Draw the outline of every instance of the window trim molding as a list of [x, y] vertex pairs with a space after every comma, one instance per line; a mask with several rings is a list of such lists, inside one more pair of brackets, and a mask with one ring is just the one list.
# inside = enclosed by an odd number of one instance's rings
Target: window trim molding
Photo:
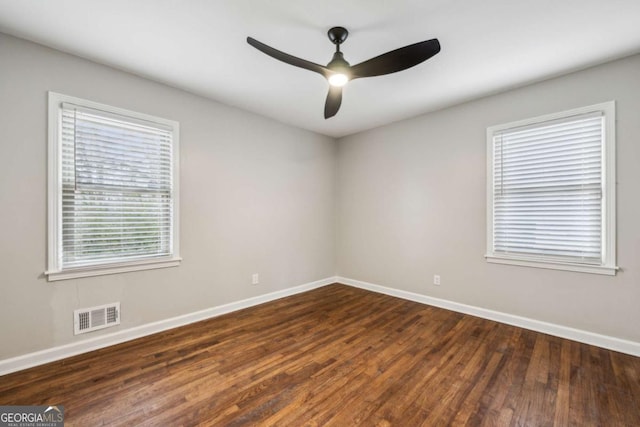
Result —
[[[178, 266], [181, 260], [179, 226], [180, 221], [179, 174], [179, 122], [104, 104], [84, 99], [49, 91], [48, 96], [47, 136], [48, 140], [47, 205], [47, 269], [44, 273], [48, 281], [53, 281], [118, 273]], [[157, 257], [147, 259], [105, 264], [83, 267], [61, 269], [58, 262], [60, 256], [59, 245], [58, 225], [62, 214], [62, 207], [60, 194], [61, 188], [61, 176], [60, 165], [62, 153], [60, 115], [62, 103], [68, 103], [103, 111], [109, 114], [116, 114], [158, 124], [173, 129], [172, 154], [173, 170], [173, 222], [172, 226], [173, 240], [173, 252], [171, 256]]]
[[[488, 127], [486, 133], [486, 233], [486, 247], [485, 258], [487, 262], [541, 268], [608, 275], [615, 275], [619, 268], [616, 263], [616, 144], [615, 129], [616, 125], [615, 112], [615, 100], [544, 115], [531, 118]], [[493, 137], [495, 133], [502, 130], [565, 118], [591, 112], [602, 112], [604, 116], [604, 125], [602, 159], [602, 203], [601, 207], [603, 220], [602, 235], [602, 245], [603, 261], [602, 265], [585, 264], [547, 257], [540, 257], [533, 255], [511, 255], [497, 254], [493, 252], [493, 211], [494, 207], [493, 190]]]

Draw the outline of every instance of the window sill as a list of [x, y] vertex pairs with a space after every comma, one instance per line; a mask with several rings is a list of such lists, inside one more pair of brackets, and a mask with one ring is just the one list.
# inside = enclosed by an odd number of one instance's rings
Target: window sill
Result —
[[44, 273], [47, 277], [48, 281], [55, 281], [94, 276], [104, 275], [128, 272], [163, 268], [174, 267], [178, 266], [183, 258], [175, 257], [173, 258], [158, 260], [148, 260], [131, 262], [88, 267], [76, 268], [59, 271], [47, 271]]
[[488, 262], [492, 263], [512, 265], [568, 271], [596, 274], [615, 276], [619, 268], [616, 266], [603, 266], [563, 262], [557, 262], [546, 260], [538, 260], [526, 259], [515, 257], [499, 256], [487, 254], [485, 257]]

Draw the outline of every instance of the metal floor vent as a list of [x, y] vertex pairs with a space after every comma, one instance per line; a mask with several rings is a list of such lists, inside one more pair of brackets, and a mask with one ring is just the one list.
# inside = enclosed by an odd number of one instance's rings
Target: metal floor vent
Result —
[[101, 329], [121, 324], [120, 323], [120, 302], [110, 304], [75, 310], [74, 313], [74, 334], [76, 335]]

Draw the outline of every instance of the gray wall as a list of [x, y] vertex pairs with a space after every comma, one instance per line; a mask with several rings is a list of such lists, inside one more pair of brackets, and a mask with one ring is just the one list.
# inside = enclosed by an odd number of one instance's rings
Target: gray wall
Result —
[[[640, 55], [468, 103], [338, 140], [300, 130], [135, 76], [27, 42], [0, 34], [0, 220], [5, 225], [0, 242], [0, 360], [114, 331], [109, 329], [78, 337], [73, 337], [72, 310], [121, 300], [123, 312], [121, 330], [333, 276], [337, 272], [341, 276], [640, 342], [640, 161]], [[180, 121], [181, 129], [181, 254], [185, 258], [181, 267], [47, 283], [42, 274], [46, 264], [46, 92], [50, 90]], [[615, 277], [485, 263], [485, 131], [487, 126], [606, 101], [617, 100], [618, 166], [618, 263], [623, 270]], [[260, 273], [261, 285], [249, 285], [253, 272]], [[442, 286], [432, 286], [432, 274], [442, 275]]]
[[[0, 360], [118, 330], [114, 328], [74, 338], [72, 310], [116, 301], [121, 301], [123, 329], [334, 276], [334, 260], [335, 140], [300, 130], [138, 77], [21, 40], [0, 34], [0, 223], [4, 225], [0, 240]], [[181, 126], [181, 170], [180, 174], [181, 254], [184, 259], [181, 267], [47, 283], [42, 274], [46, 265], [46, 153], [47, 145], [46, 126], [47, 94], [49, 90], [179, 121]], [[261, 285], [251, 286], [251, 273], [260, 273]]]
[[[626, 339], [640, 342], [640, 147], [640, 55], [632, 57], [464, 104], [341, 139], [338, 146], [338, 172], [337, 257], [340, 276]], [[486, 220], [486, 130], [488, 126], [608, 101], [617, 101], [617, 234], [618, 264], [622, 269], [616, 277], [486, 263], [484, 259]], [[439, 288], [432, 284], [434, 274], [441, 274], [442, 284]]]

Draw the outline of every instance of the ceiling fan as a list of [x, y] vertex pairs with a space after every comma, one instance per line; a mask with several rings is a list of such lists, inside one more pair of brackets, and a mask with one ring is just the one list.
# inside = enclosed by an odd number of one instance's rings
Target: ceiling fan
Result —
[[340, 50], [340, 45], [347, 39], [348, 31], [342, 27], [333, 27], [328, 32], [329, 40], [336, 45], [336, 50], [331, 61], [325, 66], [308, 61], [285, 53], [258, 41], [251, 37], [247, 37], [247, 41], [251, 46], [272, 57], [288, 64], [318, 73], [327, 79], [330, 85], [325, 105], [324, 113], [325, 119], [332, 117], [338, 112], [342, 101], [342, 88], [348, 81], [360, 78], [384, 75], [404, 70], [419, 64], [437, 54], [440, 50], [440, 45], [438, 39], [433, 39], [409, 45], [383, 54], [353, 66], [344, 59], [343, 54]]

